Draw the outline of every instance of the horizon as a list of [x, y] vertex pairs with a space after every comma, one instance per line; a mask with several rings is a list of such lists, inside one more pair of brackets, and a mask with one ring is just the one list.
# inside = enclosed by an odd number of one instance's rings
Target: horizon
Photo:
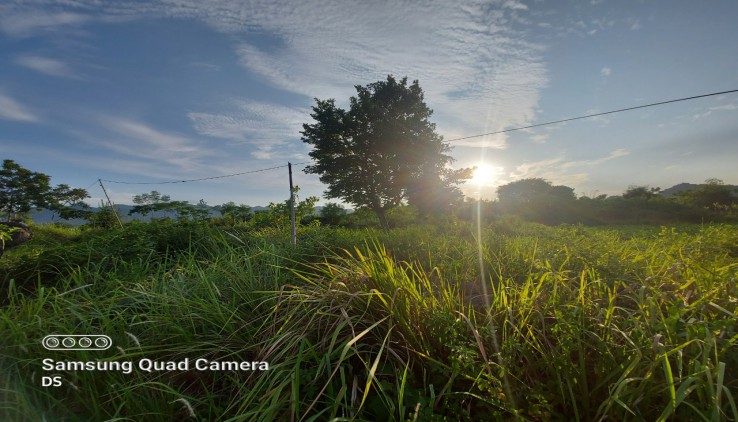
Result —
[[[308, 115], [315, 99], [335, 98], [338, 106], [345, 107], [356, 85], [365, 85], [392, 75], [420, 81], [438, 133], [448, 140], [602, 112], [738, 88], [738, 31], [731, 18], [738, 15], [738, 2], [723, 0], [706, 4], [688, 1], [620, 2], [594, 0], [587, 3], [501, 0], [487, 4], [431, 2], [422, 7], [400, 2], [384, 8], [364, 3], [325, 2], [213, 3], [186, 0], [173, 5], [165, 2], [100, 4], [84, 0], [72, 3], [46, 0], [0, 5], [0, 154], [28, 169], [50, 175], [53, 183], [88, 189], [92, 206], [104, 198], [97, 179], [145, 183], [216, 177], [220, 179], [166, 185], [104, 184], [114, 203], [130, 203], [134, 195], [155, 190], [189, 202], [261, 204], [282, 202], [289, 197], [286, 163], [308, 162], [309, 147], [300, 140], [300, 125], [313, 122]], [[519, 179], [538, 177], [574, 188], [577, 196], [621, 195], [631, 184], [665, 188], [682, 183], [700, 184], [712, 177], [734, 186], [738, 183], [734, 162], [738, 148], [738, 97], [735, 93], [518, 131], [450, 142], [455, 168], [480, 165], [485, 173], [462, 187], [467, 197], [493, 198], [497, 187]], [[299, 167], [293, 172], [301, 197], [320, 196], [319, 207], [340, 200], [323, 198], [324, 187], [315, 175], [304, 174]], [[280, 168], [234, 177], [222, 176], [275, 167]]]

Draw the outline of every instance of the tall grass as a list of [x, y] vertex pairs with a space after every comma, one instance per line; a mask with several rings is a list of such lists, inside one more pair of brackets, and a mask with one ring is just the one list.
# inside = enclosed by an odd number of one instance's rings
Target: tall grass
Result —
[[[463, 420], [738, 420], [735, 400], [738, 389], [738, 228], [731, 226], [612, 230], [565, 226], [553, 228], [530, 224], [483, 229], [480, 236], [472, 227], [414, 227], [383, 232], [320, 228], [305, 229], [298, 248], [290, 247], [288, 234], [273, 230], [222, 232], [205, 226], [158, 223], [93, 234], [75, 233], [39, 247], [30, 243], [14, 250], [2, 264], [6, 306], [0, 313], [0, 420], [152, 420], [307, 421], [338, 420], [452, 421]], [[269, 371], [240, 372], [62, 372], [63, 387], [41, 388], [42, 358], [71, 360], [178, 360], [269, 361]], [[50, 333], [101, 333], [113, 338], [114, 347], [104, 352], [46, 352], [39, 340]]]

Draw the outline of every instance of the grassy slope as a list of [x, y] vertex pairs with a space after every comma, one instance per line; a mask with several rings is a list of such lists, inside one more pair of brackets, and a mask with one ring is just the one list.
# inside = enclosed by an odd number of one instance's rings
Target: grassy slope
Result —
[[[564, 419], [569, 420], [713, 420], [738, 419], [735, 401], [738, 388], [738, 287], [738, 229], [734, 226], [694, 226], [671, 229], [595, 229], [567, 226], [552, 228], [529, 224], [488, 227], [479, 240], [470, 227], [413, 227], [385, 232], [306, 228], [299, 248], [291, 248], [287, 237], [279, 231], [222, 233], [206, 227], [162, 223], [135, 225], [101, 234], [39, 229], [35, 240], [13, 250], [0, 263], [3, 309], [0, 313], [0, 420], [183, 420], [193, 413], [198, 420], [422, 420]], [[59, 360], [177, 360], [204, 357], [212, 360], [269, 361], [269, 372], [168, 372], [123, 374], [79, 371], [63, 373], [64, 387], [41, 388], [41, 360], [49, 356]], [[97, 333], [109, 335], [116, 346], [104, 352], [47, 352], [38, 341], [49, 333]]]

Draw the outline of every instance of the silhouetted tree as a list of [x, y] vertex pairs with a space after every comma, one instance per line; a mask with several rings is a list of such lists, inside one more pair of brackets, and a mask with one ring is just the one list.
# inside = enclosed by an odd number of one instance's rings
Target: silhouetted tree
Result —
[[302, 140], [314, 147], [310, 154], [316, 164], [307, 167], [305, 172], [319, 175], [321, 181], [329, 186], [324, 195], [329, 198], [340, 198], [356, 207], [367, 207], [376, 213], [383, 226], [387, 227], [386, 212], [407, 200], [425, 212], [442, 207], [462, 197], [456, 185], [471, 175], [470, 169], [450, 170], [446, 166], [454, 160], [446, 153], [451, 149], [435, 131], [435, 125], [428, 121], [433, 111], [424, 103], [424, 95], [417, 80], [409, 85], [406, 77], [398, 81], [390, 75], [387, 79], [364, 86], [356, 85], [357, 96], [351, 97], [349, 110], [338, 108], [334, 99], [324, 100], [317, 99], [311, 116], [317, 123], [303, 125]]
[[732, 189], [724, 184], [722, 180], [714, 178], [706, 179], [704, 184], [697, 189], [681, 193], [680, 196], [686, 200], [690, 204], [698, 207], [709, 208], [718, 208], [722, 206], [732, 205], [738, 199], [734, 194]]
[[566, 186], [554, 186], [550, 182], [540, 178], [527, 178], [504, 185], [497, 188], [499, 206], [503, 212], [519, 214], [523, 218], [548, 224], [554, 224], [564, 222], [574, 222], [577, 218], [575, 214], [576, 198], [573, 188]]
[[640, 186], [632, 185], [623, 193], [622, 197], [625, 199], [650, 199], [656, 196], [661, 189], [659, 187], [651, 188], [648, 186]]
[[336, 226], [340, 224], [345, 217], [347, 213], [343, 207], [336, 203], [328, 203], [324, 206], [323, 206], [320, 212], [320, 220], [323, 224]]

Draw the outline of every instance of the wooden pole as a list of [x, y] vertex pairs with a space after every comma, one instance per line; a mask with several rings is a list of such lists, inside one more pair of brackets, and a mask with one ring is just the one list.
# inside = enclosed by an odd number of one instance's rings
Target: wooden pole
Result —
[[106, 190], [103, 185], [101, 179], [97, 179], [107, 199], [109, 205], [113, 211], [119, 224], [122, 229], [123, 226], [122, 221], [121, 221], [119, 216], [108, 195]]
[[290, 211], [291, 225], [292, 243], [294, 247], [296, 244], [296, 224], [294, 196], [294, 191], [292, 175], [292, 165], [288, 162], [289, 181], [290, 189]]

